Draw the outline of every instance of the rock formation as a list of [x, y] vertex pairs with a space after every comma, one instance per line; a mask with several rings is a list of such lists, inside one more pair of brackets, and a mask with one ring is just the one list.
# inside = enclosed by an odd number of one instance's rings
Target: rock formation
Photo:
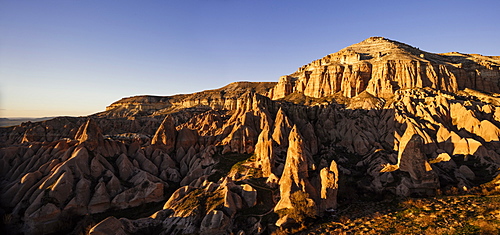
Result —
[[365, 91], [378, 97], [391, 97], [397, 89], [422, 88], [427, 87], [443, 91], [452, 92], [467, 88], [489, 92], [500, 92], [498, 81], [500, 74], [498, 58], [456, 53], [432, 54], [411, 46], [381, 37], [372, 37], [303, 66], [291, 75], [281, 77], [276, 87], [270, 91], [272, 99], [281, 99], [295, 92], [300, 92], [307, 96], [318, 98], [334, 95], [340, 93], [346, 97], [353, 97]]
[[290, 75], [282, 76], [277, 83], [236, 82], [219, 89], [184, 95], [166, 96], [136, 96], [122, 99], [108, 106], [106, 111], [86, 117], [66, 117], [0, 128], [0, 205], [9, 218], [9, 227], [26, 234], [81, 233], [86, 227], [93, 234], [105, 234], [111, 231], [118, 234], [267, 234], [280, 229], [292, 228], [311, 219], [334, 213], [339, 204], [352, 202], [363, 196], [431, 196], [437, 191], [457, 189], [465, 191], [481, 185], [497, 189], [500, 164], [500, 57], [456, 53], [434, 54], [385, 38], [373, 37], [303, 66]]
[[154, 136], [151, 141], [152, 146], [153, 145], [158, 144], [165, 145], [166, 151], [170, 152], [175, 149], [175, 147], [177, 132], [175, 128], [175, 124], [173, 119], [171, 115], [167, 115], [156, 132]]

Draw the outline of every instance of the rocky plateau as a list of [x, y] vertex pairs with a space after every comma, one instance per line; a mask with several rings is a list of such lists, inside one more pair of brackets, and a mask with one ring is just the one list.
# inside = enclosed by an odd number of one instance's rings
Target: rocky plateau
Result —
[[[380, 37], [372, 37], [303, 66], [289, 75], [282, 76], [277, 83], [251, 82], [235, 82], [219, 89], [175, 96], [138, 96], [121, 99], [108, 106], [105, 111], [85, 117], [61, 117], [38, 122], [26, 122], [16, 126], [0, 127], [0, 191], [2, 234], [276, 234], [298, 231], [317, 220], [335, 217], [339, 210], [363, 201], [381, 201], [389, 198], [432, 197], [447, 191], [466, 193], [484, 189], [491, 193], [500, 189], [500, 79], [500, 57], [455, 52], [440, 54], [430, 53], [409, 45]], [[337, 223], [335, 229], [353, 230]], [[353, 225], [363, 222], [350, 220]], [[392, 217], [382, 218], [393, 221]]]

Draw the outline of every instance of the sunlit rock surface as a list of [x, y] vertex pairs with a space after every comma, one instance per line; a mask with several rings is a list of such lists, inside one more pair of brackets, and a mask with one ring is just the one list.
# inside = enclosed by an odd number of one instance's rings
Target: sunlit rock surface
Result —
[[500, 57], [456, 53], [433, 54], [405, 44], [379, 37], [373, 37], [306, 65], [289, 75], [281, 77], [277, 83], [237, 82], [218, 89], [185, 95], [165, 96], [141, 96], [124, 98], [108, 106], [106, 111], [85, 117], [60, 117], [45, 121], [0, 128], [0, 199], [2, 211], [9, 220], [8, 228], [27, 234], [73, 233], [110, 234], [267, 234], [277, 230], [289, 228], [318, 217], [331, 215], [340, 204], [352, 202], [363, 195], [423, 196], [432, 196], [437, 192], [455, 188], [467, 190], [486, 183], [497, 187], [500, 164], [500, 73]]

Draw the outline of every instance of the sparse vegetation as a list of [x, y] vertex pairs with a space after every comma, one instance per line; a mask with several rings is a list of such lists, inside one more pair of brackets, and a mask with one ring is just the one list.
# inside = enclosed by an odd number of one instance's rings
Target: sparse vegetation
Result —
[[312, 203], [312, 199], [310, 199], [307, 193], [300, 190], [291, 194], [291, 202], [294, 208], [292, 209], [282, 209], [276, 212], [280, 217], [288, 216], [288, 218], [292, 219], [295, 223], [304, 226], [306, 219], [310, 218], [314, 218], [317, 216], [316, 209]]
[[185, 197], [176, 205], [175, 210], [177, 211], [181, 211], [184, 213], [191, 213], [196, 210], [200, 210], [201, 214], [205, 214], [212, 210], [216, 209], [220, 209], [224, 202], [223, 195], [220, 190], [213, 192], [208, 192], [202, 189], [196, 189], [191, 192]]
[[218, 161], [215, 166], [216, 172], [209, 176], [208, 179], [209, 181], [216, 182], [221, 178], [229, 173], [233, 167], [237, 167], [250, 158], [251, 154], [245, 154], [229, 153], [231, 154], [216, 155], [215, 154], [214, 159]]
[[500, 195], [483, 196], [473, 195], [461, 195], [457, 196], [443, 196], [432, 198], [425, 198], [417, 199], [413, 198], [401, 200], [398, 204], [396, 200], [389, 200], [378, 203], [361, 202], [340, 208], [338, 212], [334, 217], [326, 218], [327, 221], [316, 225], [309, 229], [303, 231], [299, 234], [326, 234], [330, 233], [339, 234], [356, 234], [360, 233], [369, 234], [447, 234], [451, 235], [468, 234], [500, 234]]

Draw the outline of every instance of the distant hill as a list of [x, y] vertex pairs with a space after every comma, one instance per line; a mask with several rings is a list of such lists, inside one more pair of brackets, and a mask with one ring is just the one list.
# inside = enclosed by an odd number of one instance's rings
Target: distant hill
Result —
[[40, 118], [0, 118], [0, 127], [5, 127], [19, 125], [24, 122], [28, 122], [28, 121], [32, 122], [36, 122], [48, 120], [53, 118], [55, 117], [42, 117]]

